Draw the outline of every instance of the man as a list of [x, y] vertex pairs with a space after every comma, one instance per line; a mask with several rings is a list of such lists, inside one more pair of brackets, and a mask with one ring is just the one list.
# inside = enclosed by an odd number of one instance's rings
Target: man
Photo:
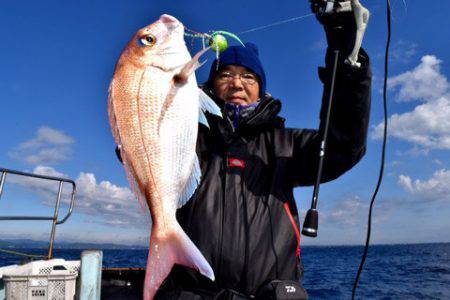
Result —
[[[203, 89], [223, 108], [224, 119], [207, 114], [210, 129], [200, 124], [197, 145], [197, 153], [201, 163], [202, 180], [191, 200], [177, 212], [177, 220], [211, 265], [217, 278], [213, 283], [194, 270], [183, 266], [175, 266], [157, 295], [157, 299], [247, 299], [252, 296], [261, 299], [276, 299], [285, 296], [289, 289], [296, 292], [294, 297], [285, 299], [306, 299], [306, 294], [300, 284], [303, 274], [300, 256], [300, 231], [298, 214], [293, 192], [294, 187], [312, 185], [316, 177], [323, 121], [318, 130], [284, 128], [284, 119], [278, 116], [282, 103], [266, 93], [266, 76], [255, 45], [229, 47], [211, 67], [209, 78]], [[352, 49], [355, 33], [355, 25], [351, 14], [338, 17], [319, 19], [325, 28], [328, 44], [325, 68], [319, 68], [319, 76], [324, 85], [323, 103], [320, 118], [324, 119], [332, 72], [333, 50], [337, 49], [341, 51], [336, 81], [322, 180], [326, 182], [337, 178], [356, 164], [365, 153], [370, 104], [371, 75], [368, 55], [361, 49], [358, 61], [362, 64], [358, 69], [343, 62]]]

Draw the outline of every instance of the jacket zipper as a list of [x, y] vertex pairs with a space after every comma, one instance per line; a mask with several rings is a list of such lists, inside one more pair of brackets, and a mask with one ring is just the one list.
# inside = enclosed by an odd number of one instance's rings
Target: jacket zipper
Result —
[[217, 283], [220, 287], [221, 282], [220, 281], [221, 275], [220, 277], [222, 266], [222, 261], [223, 235], [224, 220], [225, 208], [225, 202], [227, 175], [227, 165], [229, 156], [228, 151], [225, 156], [224, 165], [223, 163], [224, 168], [224, 172], [223, 193], [222, 197], [221, 218], [221, 225], [219, 233], [219, 254], [218, 259], [219, 257], [218, 270]]
[[243, 191], [244, 187], [243, 180], [243, 174], [241, 174], [241, 196], [243, 201], [244, 209], [244, 233], [245, 231], [244, 249], [245, 253], [244, 254], [244, 267], [243, 265], [244, 273], [244, 278], [242, 279], [243, 287], [246, 288], [247, 282], [248, 263], [249, 247], [249, 226], [247, 201]]

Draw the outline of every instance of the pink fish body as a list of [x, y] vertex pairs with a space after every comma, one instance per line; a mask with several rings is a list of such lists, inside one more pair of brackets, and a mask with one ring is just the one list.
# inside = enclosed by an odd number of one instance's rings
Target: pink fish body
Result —
[[152, 299], [158, 288], [169, 273], [175, 263], [191, 267], [214, 281], [214, 274], [210, 265], [178, 224], [175, 215], [176, 209], [182, 206], [192, 195], [200, 180], [201, 173], [195, 150], [199, 117], [199, 108], [207, 106], [217, 114], [219, 110], [198, 88], [194, 72], [199, 57], [206, 49], [198, 53], [192, 60], [184, 41], [184, 27], [176, 18], [163, 14], [158, 21], [139, 30], [126, 47], [118, 60], [110, 88], [108, 104], [110, 122], [115, 140], [124, 162], [124, 167], [133, 190], [140, 201], [147, 204], [150, 210], [152, 221], [152, 226], [144, 289], [144, 299]]

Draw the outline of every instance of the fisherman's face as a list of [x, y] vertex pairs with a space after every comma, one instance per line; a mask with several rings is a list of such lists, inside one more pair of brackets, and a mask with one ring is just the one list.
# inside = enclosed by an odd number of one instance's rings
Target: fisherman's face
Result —
[[259, 98], [259, 92], [260, 88], [257, 75], [250, 70], [244, 67], [236, 65], [227, 65], [218, 72], [215, 77], [213, 83], [213, 87], [215, 95], [227, 103], [231, 103], [241, 105], [248, 105], [257, 102]]

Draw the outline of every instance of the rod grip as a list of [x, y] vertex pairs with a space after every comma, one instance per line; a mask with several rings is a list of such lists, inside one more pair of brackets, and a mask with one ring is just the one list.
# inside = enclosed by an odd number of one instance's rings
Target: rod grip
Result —
[[302, 233], [304, 235], [310, 237], [317, 237], [318, 225], [318, 211], [315, 209], [309, 209], [306, 215], [303, 226]]

